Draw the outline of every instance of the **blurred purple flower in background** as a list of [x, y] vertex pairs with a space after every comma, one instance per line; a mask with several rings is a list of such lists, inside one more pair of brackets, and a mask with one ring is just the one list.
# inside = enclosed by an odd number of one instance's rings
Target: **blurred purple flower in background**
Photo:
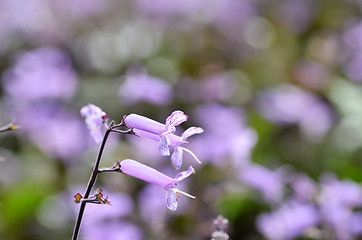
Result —
[[235, 78], [230, 73], [224, 72], [222, 73], [218, 73], [202, 79], [203, 80], [199, 80], [188, 78], [183, 78], [179, 83], [177, 87], [177, 92], [179, 96], [180, 100], [187, 102], [207, 101], [218, 102], [223, 102], [229, 100], [237, 90], [237, 82]]
[[83, 122], [77, 115], [60, 108], [59, 106], [49, 105], [33, 105], [35, 106], [23, 108], [22, 111], [17, 111], [14, 116], [21, 127], [19, 134], [24, 134], [44, 152], [51, 157], [58, 157], [64, 160], [70, 160], [82, 153], [85, 150], [88, 143], [87, 138], [87, 132]]
[[143, 235], [142, 230], [135, 225], [125, 220], [125, 218], [131, 215], [134, 209], [133, 202], [132, 198], [125, 194], [114, 193], [108, 196], [112, 204], [109, 205], [88, 204], [83, 224], [81, 235], [85, 240], [97, 240], [101, 239], [108, 240], [124, 240], [128, 239], [143, 240]]
[[96, 106], [92, 104], [89, 104], [81, 108], [80, 112], [81, 116], [85, 118], [85, 121], [87, 126], [90, 131], [93, 138], [96, 142], [96, 143], [100, 143], [102, 141], [103, 135], [101, 131], [101, 128], [104, 122], [108, 117], [106, 113], [103, 110]]
[[[210, 239], [212, 219], [222, 212], [229, 221], [231, 239], [255, 239], [264, 238], [273, 240], [308, 239], [354, 240], [362, 237], [362, 187], [359, 174], [362, 132], [361, 124], [362, 36], [361, 0], [325, 1], [303, 0], [276, 1], [240, 0], [71, 0], [55, 1], [33, 0], [0, 0], [0, 127], [14, 120], [19, 129], [0, 134], [0, 168], [4, 174], [0, 180], [0, 239], [64, 239], [69, 235], [71, 213], [76, 207], [65, 204], [74, 193], [65, 192], [65, 201], [58, 193], [89, 178], [89, 160], [98, 150], [86, 148], [101, 142], [108, 120], [102, 109], [92, 104], [76, 109], [91, 101], [104, 106], [117, 123], [124, 116], [121, 129], [132, 128], [129, 135], [110, 134], [100, 166], [116, 159], [127, 159], [112, 168], [103, 168], [104, 172], [117, 171], [133, 177], [107, 174], [98, 177], [101, 185], [127, 194], [108, 194], [111, 205], [91, 204], [97, 195], [88, 198], [79, 238], [86, 240]], [[176, 110], [164, 121], [158, 122], [144, 116], [130, 113], [150, 114], [156, 119], [165, 119], [164, 113], [171, 107], [190, 111], [190, 120], [182, 111]], [[182, 168], [182, 162], [190, 159], [210, 163]], [[196, 202], [187, 192], [188, 187], [201, 198]], [[202, 175], [188, 178], [196, 170]], [[185, 170], [177, 175], [174, 168]], [[173, 166], [164, 160], [170, 158]]]
[[[195, 27], [198, 24], [213, 24], [222, 30], [231, 30], [231, 28], [239, 25], [242, 23], [255, 12], [250, 1], [226, 0], [222, 1], [212, 0], [202, 0], [198, 1], [186, 0], [182, 1], [170, 0], [172, 1], [158, 0], [152, 2], [152, 3], [146, 0], [138, 0], [136, 3], [136, 7], [142, 15], [144, 15], [159, 22], [161, 25], [175, 27], [180, 29], [191, 28]], [[182, 19], [182, 25], [180, 25], [180, 19]]]
[[120, 100], [122, 104], [131, 105], [136, 103], [140, 101], [144, 101], [152, 104], [159, 105], [167, 105], [170, 101], [173, 94], [171, 86], [167, 82], [155, 77], [149, 75], [143, 70], [138, 71], [134, 71], [128, 70], [126, 75], [125, 80], [120, 87], [118, 93]]
[[342, 37], [346, 48], [343, 50], [346, 52], [344, 58], [346, 58], [342, 62], [342, 69], [345, 74], [349, 80], [360, 83], [362, 82], [362, 72], [361, 68], [362, 58], [362, 21], [357, 22], [353, 21], [352, 23], [348, 24], [346, 29]]
[[254, 130], [248, 127], [245, 122], [243, 113], [241, 109], [236, 107], [228, 107], [217, 104], [207, 104], [196, 108], [195, 112], [196, 120], [205, 128], [205, 133], [193, 140], [191, 147], [198, 156], [205, 161], [209, 161], [218, 166], [223, 165], [228, 163], [227, 159], [230, 158], [233, 164], [237, 166], [245, 164], [249, 162], [251, 151], [257, 140], [257, 136]]
[[37, 49], [19, 54], [11, 68], [4, 73], [2, 77], [4, 89], [10, 99], [17, 103], [19, 102], [28, 104], [28, 101], [35, 101], [47, 99], [64, 99], [69, 100], [75, 93], [77, 86], [77, 77], [71, 66], [70, 58], [66, 54], [55, 48], [49, 47], [43, 47]]
[[181, 191], [177, 188], [178, 182], [188, 177], [196, 171], [190, 166], [187, 171], [182, 172], [178, 174], [173, 179], [158, 171], [154, 169], [143, 164], [133, 160], [127, 159], [120, 162], [121, 172], [127, 175], [135, 177], [150, 183], [158, 185], [165, 188], [166, 192], [166, 201], [167, 207], [171, 210], [175, 211], [177, 208], [177, 200], [180, 196], [180, 193], [189, 197], [196, 198], [189, 194]]
[[311, 228], [315, 226], [319, 223], [319, 216], [317, 208], [315, 206], [308, 204], [300, 203], [296, 201], [290, 200], [282, 205], [280, 208], [270, 213], [265, 213], [260, 215], [257, 219], [257, 226], [260, 232], [267, 238], [273, 240], [283, 240], [292, 239], [301, 235]]
[[268, 120], [277, 124], [298, 124], [304, 134], [313, 140], [322, 138], [332, 126], [334, 121], [334, 116], [329, 106], [310, 93], [290, 85], [283, 85], [275, 89], [261, 92], [257, 100], [257, 107], [262, 115]]
[[0, 37], [5, 43], [6, 46], [15, 43], [10, 40], [19, 41], [19, 35], [20, 35], [30, 42], [40, 42], [42, 43], [52, 41], [59, 37], [59, 25], [56, 21], [55, 17], [51, 10], [51, 4], [48, 2], [40, 0], [30, 0], [25, 2], [20, 0], [1, 0], [0, 3], [1, 7], [0, 22], [0, 28], [3, 28], [3, 23], [6, 27], [7, 39]]
[[291, 31], [298, 34], [306, 31], [313, 19], [316, 14], [316, 6], [313, 1], [309, 0], [292, 0], [288, 1], [285, 1], [280, 5], [278, 13], [278, 20], [284, 25]]
[[147, 222], [151, 223], [155, 228], [160, 227], [164, 222], [167, 212], [167, 208], [165, 208], [164, 203], [163, 201], [160, 201], [160, 196], [164, 195], [164, 190], [156, 185], [151, 185], [149, 184], [144, 187], [140, 193], [138, 199], [141, 217]]
[[295, 196], [294, 197], [298, 199], [301, 202], [312, 202], [316, 196], [317, 194], [317, 186], [315, 182], [306, 175], [304, 174], [296, 174], [293, 179], [291, 185], [291, 189], [292, 189]]
[[344, 240], [353, 239], [357, 235], [362, 234], [361, 228], [354, 228], [359, 223], [353, 221], [360, 220], [359, 215], [362, 212], [353, 212], [353, 209], [362, 207], [362, 187], [361, 185], [351, 181], [340, 181], [332, 174], [323, 174], [321, 181], [321, 186], [322, 190], [318, 200], [319, 202], [322, 219], [329, 225], [335, 236], [339, 239]]
[[351, 55], [349, 59], [346, 61], [344, 67], [343, 65], [343, 70], [348, 79], [355, 82], [361, 83], [362, 81], [362, 70], [361, 66], [362, 62], [362, 50]]
[[85, 228], [88, 230], [82, 235], [84, 240], [126, 240], [132, 239], [133, 240], [140, 240], [144, 239], [143, 234], [141, 229], [135, 225], [127, 221], [119, 221], [115, 222], [107, 222], [102, 224], [98, 224], [95, 226], [89, 228]]
[[283, 187], [284, 189], [283, 174], [279, 171], [273, 171], [268, 169], [261, 165], [255, 164], [250, 164], [240, 168], [239, 176], [239, 180], [243, 183], [252, 188], [256, 190], [262, 194], [266, 201], [275, 202], [280, 202], [283, 197]]
[[322, 89], [325, 87], [329, 80], [330, 75], [328, 69], [324, 66], [323, 65], [316, 62], [310, 61], [300, 61], [295, 67], [293, 71], [293, 74], [296, 80], [300, 83], [312, 89]]
[[111, 4], [113, 2], [109, 0], [64, 0], [62, 1], [54, 1], [54, 6], [53, 7], [55, 8], [63, 14], [65, 14], [72, 19], [78, 20], [79, 19], [88, 19], [93, 15], [104, 13]]
[[36, 144], [43, 152], [52, 157], [56, 157], [66, 160], [71, 159], [83, 152], [87, 143], [85, 136], [85, 128], [81, 121], [80, 117], [64, 109], [61, 105], [63, 100], [70, 100], [75, 93], [78, 81], [76, 75], [71, 66], [70, 58], [66, 54], [55, 48], [49, 47], [43, 47], [31, 51], [20, 53], [15, 60], [14, 64], [2, 75], [2, 82], [8, 107], [13, 117], [21, 126], [21, 130], [17, 134], [24, 134]]
[[359, 22], [355, 22], [352, 24], [348, 24], [350, 25], [344, 33], [344, 35], [342, 35], [344, 43], [346, 44], [346, 46], [355, 52], [356, 51], [362, 51], [362, 21], [357, 21]]

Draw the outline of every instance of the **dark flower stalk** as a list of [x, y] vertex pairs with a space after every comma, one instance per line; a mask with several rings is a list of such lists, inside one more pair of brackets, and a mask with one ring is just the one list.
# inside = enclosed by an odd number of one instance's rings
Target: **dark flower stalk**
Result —
[[[96, 142], [101, 144], [84, 196], [84, 198], [80, 193], [74, 194], [75, 202], [81, 204], [75, 225], [72, 240], [77, 240], [86, 204], [88, 203], [99, 204], [111, 204], [107, 197], [104, 198], [100, 188], [95, 195], [89, 196], [95, 184], [99, 173], [112, 172], [119, 172], [163, 187], [166, 191], [166, 204], [169, 209], [175, 211], [177, 208], [177, 201], [181, 194], [185, 195], [191, 198], [195, 197], [178, 189], [178, 183], [196, 172], [191, 165], [186, 171], [181, 172], [172, 178], [150, 167], [131, 159], [126, 159], [120, 162], [117, 161], [111, 168], [99, 168], [105, 145], [107, 141], [109, 134], [113, 132], [124, 134], [132, 134], [137, 135], [136, 131], [138, 131], [147, 137], [161, 141], [160, 145], [169, 152], [169, 145], [174, 148], [174, 155], [177, 154], [177, 164], [173, 164], [178, 168], [181, 167], [183, 150], [190, 152], [200, 164], [197, 158], [190, 150], [184, 148], [180, 148], [179, 145], [186, 142], [186, 138], [192, 135], [202, 133], [203, 128], [193, 127], [187, 129], [181, 137], [173, 135], [176, 126], [187, 120], [188, 117], [181, 111], [175, 111], [166, 119], [166, 124], [162, 124], [142, 116], [134, 114], [129, 115], [123, 118], [120, 124], [115, 125], [114, 121], [110, 122], [107, 114], [98, 107], [92, 104], [88, 104], [81, 109], [80, 113], [84, 118], [91, 135]], [[106, 131], [102, 135], [102, 129], [105, 125]]]
[[[84, 195], [84, 199], [88, 199], [88, 198], [93, 187], [97, 179], [98, 174], [100, 173], [99, 168], [101, 160], [105, 145], [107, 141], [108, 137], [111, 132], [114, 132], [126, 134], [130, 133], [131, 129], [123, 131], [116, 128], [118, 128], [124, 126], [123, 122], [119, 123], [121, 124], [116, 125], [115, 126], [113, 122], [107, 127], [107, 129], [103, 137], [103, 139], [100, 147], [96, 161], [95, 161], [93, 169]], [[73, 235], [72, 240], [77, 240], [78, 238], [80, 228], [85, 208], [87, 201], [79, 201], [81, 204], [78, 215], [73, 233]]]

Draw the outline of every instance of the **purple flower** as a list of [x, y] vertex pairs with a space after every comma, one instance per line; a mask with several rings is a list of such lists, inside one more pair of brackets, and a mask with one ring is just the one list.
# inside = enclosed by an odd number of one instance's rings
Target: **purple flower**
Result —
[[96, 143], [100, 143], [102, 140], [103, 135], [101, 131], [101, 127], [106, 119], [108, 119], [108, 115], [104, 112], [98, 107], [92, 104], [89, 104], [81, 108], [80, 112], [81, 116], [85, 118], [85, 121], [87, 126], [90, 131], [93, 138], [96, 142]]
[[312, 20], [316, 14], [316, 7], [314, 1], [306, 0], [292, 0], [290, 1], [286, 1], [281, 4], [278, 11], [278, 20], [284, 25], [291, 31], [295, 33], [301, 33], [308, 29]]
[[[156, 0], [151, 2], [144, 0], [134, 1], [136, 5], [135, 7], [139, 10], [140, 14], [155, 20], [163, 26], [171, 26], [174, 28], [180, 29], [191, 28], [200, 24], [212, 24], [224, 31], [226, 31], [236, 27], [243, 23], [252, 15], [254, 15], [254, 9], [252, 5], [252, 1], [225, 0], [221, 1], [215, 0], [201, 0], [197, 1], [189, 0], [180, 1], [174, 0]], [[182, 19], [182, 26], [177, 20]]]
[[169, 84], [162, 80], [155, 77], [150, 76], [143, 72], [132, 72], [128, 73], [124, 82], [119, 89], [118, 94], [122, 102], [126, 104], [133, 104], [141, 100], [148, 102], [152, 104], [160, 105], [164, 105], [170, 102], [172, 95], [172, 90]]
[[[143, 220], [151, 224], [151, 227], [158, 229], [160, 225], [164, 223], [167, 215], [168, 209], [164, 207], [163, 201], [160, 201], [160, 196], [164, 195], [164, 190], [157, 185], [147, 184], [142, 190], [138, 196], [138, 205], [140, 212], [140, 214]], [[184, 207], [184, 205], [181, 206]]]
[[183, 78], [177, 85], [177, 92], [178, 96], [182, 101], [189, 102], [196, 102], [200, 101], [213, 102], [221, 102], [226, 101], [233, 98], [235, 94], [238, 87], [236, 79], [230, 72], [220, 72], [206, 77], [202, 79]]
[[183, 151], [190, 153], [198, 163], [201, 163], [193, 152], [186, 148], [179, 146], [185, 143], [187, 143], [186, 139], [191, 136], [195, 134], [199, 134], [203, 132], [203, 129], [199, 127], [190, 127], [183, 133], [181, 137], [174, 134], [176, 130], [176, 126], [180, 125], [183, 122], [187, 121], [188, 117], [181, 111], [177, 110], [172, 113], [166, 120], [166, 125], [153, 120], [146, 117], [135, 114], [131, 114], [125, 117], [124, 120], [125, 124], [130, 128], [132, 128], [134, 133], [139, 136], [149, 138], [159, 142], [159, 152], [164, 156], [169, 156], [170, 154], [169, 145], [174, 149], [171, 159], [173, 164], [176, 169], [180, 168], [182, 164], [182, 159]]
[[249, 164], [251, 165], [241, 167], [241, 171], [239, 177], [240, 181], [262, 193], [265, 198], [274, 202], [278, 202], [282, 199], [283, 193], [283, 180], [280, 172], [276, 171], [272, 171], [260, 165], [256, 164]]
[[343, 65], [343, 70], [348, 79], [355, 82], [360, 83], [362, 82], [362, 71], [360, 65], [361, 67], [362, 59], [362, 54], [360, 51], [356, 51], [356, 53], [352, 54], [351, 55], [347, 61], [346, 59], [344, 66]]
[[195, 172], [195, 171], [191, 165], [188, 170], [177, 174], [175, 178], [171, 178], [164, 174], [154, 169], [136, 161], [129, 159], [127, 159], [120, 162], [120, 168], [122, 172], [127, 175], [135, 177], [150, 183], [158, 185], [162, 187], [166, 190], [166, 203], [168, 208], [174, 211], [177, 209], [177, 199], [180, 197], [180, 193], [192, 198], [196, 198], [195, 197], [178, 189], [177, 186], [180, 181], [188, 177]]
[[343, 35], [343, 40], [346, 45], [354, 52], [361, 51], [362, 49], [362, 21], [360, 21], [356, 23], [349, 27]]
[[329, 106], [312, 94], [290, 85], [283, 85], [278, 88], [261, 93], [257, 100], [258, 108], [262, 115], [267, 119], [277, 124], [283, 125], [284, 124], [298, 124], [304, 134], [312, 140], [318, 140], [324, 136], [332, 126], [334, 121], [334, 116]]
[[51, 104], [33, 104], [35, 105], [23, 106], [21, 109], [14, 112], [14, 116], [21, 127], [17, 133], [20, 134], [24, 134], [37, 146], [46, 154], [52, 157], [57, 157], [66, 160], [71, 160], [80, 154], [85, 150], [87, 143], [86, 135], [87, 131], [80, 117], [75, 114], [75, 113], [67, 111], [57, 105]]
[[69, 99], [74, 95], [77, 85], [77, 80], [76, 75], [72, 68], [69, 56], [55, 48], [48, 47], [44, 47], [38, 49], [20, 54], [11, 68], [4, 73], [3, 78], [4, 89], [8, 96], [16, 103], [30, 103], [30, 101], [40, 101], [46, 99]]
[[317, 209], [315, 206], [308, 204], [302, 204], [298, 202], [293, 201], [289, 201], [278, 209], [273, 212], [260, 215], [257, 220], [257, 226], [259, 230], [263, 235], [269, 239], [274, 240], [280, 240], [291, 239], [302, 235], [305, 231], [319, 223], [319, 217]]
[[219, 104], [208, 104], [198, 107], [194, 113], [198, 121], [205, 129], [205, 134], [203, 134], [191, 143], [192, 148], [199, 157], [206, 161], [210, 161], [217, 166], [224, 165], [231, 162], [235, 167], [239, 167], [249, 162], [251, 151], [257, 140], [257, 136], [255, 131], [247, 126], [243, 112], [240, 108], [221, 105]]
[[112, 193], [109, 195], [109, 191], [103, 191], [104, 193], [107, 192], [107, 197], [109, 196], [109, 201], [112, 203], [108, 205], [107, 204], [103, 205], [97, 204], [88, 204], [86, 214], [84, 219], [86, 219], [84, 224], [90, 227], [93, 227], [99, 224], [103, 221], [107, 221], [114, 219], [118, 219], [121, 217], [127, 217], [131, 215], [134, 210], [134, 206], [132, 198], [128, 195], [124, 193]]
[[330, 73], [329, 74], [328, 68], [323, 65], [316, 62], [310, 61], [302, 61], [298, 63], [297, 63], [293, 71], [293, 75], [297, 81], [306, 86], [312, 89], [323, 89], [326, 85], [330, 76], [329, 77]]
[[302, 174], [298, 174], [296, 175], [295, 175], [292, 184], [291, 182], [291, 187], [296, 197], [301, 201], [312, 201], [315, 197], [317, 193], [317, 187], [315, 182], [306, 175]]
[[358, 208], [362, 206], [362, 187], [358, 184], [354, 182], [350, 181], [340, 181], [332, 174], [323, 174], [321, 182], [321, 193], [318, 200], [320, 206], [321, 216], [324, 222], [328, 224], [332, 228], [333, 232], [337, 239], [345, 240], [349, 239], [353, 239], [352, 235], [359, 233], [353, 228], [355, 217], [353, 210], [354, 208]]
[[[114, 221], [108, 222], [101, 223], [91, 227], [87, 227], [85, 230], [87, 231], [82, 231], [82, 236], [84, 240], [100, 240], [98, 239], [107, 240], [120, 240], [125, 239], [140, 240], [144, 239], [142, 231], [139, 227], [127, 221]], [[101, 210], [98, 211], [101, 212]]]

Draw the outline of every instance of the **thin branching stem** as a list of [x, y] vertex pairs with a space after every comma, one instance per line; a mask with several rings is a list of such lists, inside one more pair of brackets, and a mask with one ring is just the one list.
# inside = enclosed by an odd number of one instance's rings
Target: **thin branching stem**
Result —
[[[103, 153], [104, 148], [110, 132], [112, 132], [110, 128], [106, 130], [102, 143], [100, 147], [96, 161], [94, 165], [92, 173], [87, 186], [86, 191], [84, 195], [84, 198], [88, 198], [91, 191], [96, 181], [101, 158]], [[78, 238], [80, 228], [86, 204], [86, 202], [82, 200], [80, 207], [73, 234], [72, 240], [77, 240]]]
[[[91, 191], [97, 179], [97, 175], [100, 173], [99, 168], [102, 156], [109, 134], [117, 128], [123, 125], [123, 123], [122, 123], [118, 125], [114, 125], [112, 122], [111, 124], [105, 133], [100, 147], [96, 161], [95, 161], [91, 176], [88, 183], [84, 197], [86, 199], [88, 198]], [[80, 207], [73, 234], [72, 240], [77, 240], [78, 238], [80, 228], [85, 208], [87, 202], [86, 201], [82, 201]], [[125, 131], [123, 132], [118, 132], [121, 133], [128, 133], [131, 131]]]

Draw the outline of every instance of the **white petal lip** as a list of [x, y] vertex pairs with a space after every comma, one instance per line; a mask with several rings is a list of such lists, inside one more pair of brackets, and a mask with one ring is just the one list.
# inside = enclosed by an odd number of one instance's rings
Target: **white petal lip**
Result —
[[185, 140], [189, 137], [193, 135], [202, 133], [205, 131], [202, 128], [198, 127], [191, 127], [186, 130], [185, 131], [182, 135], [181, 138], [182, 136], [183, 140]]
[[177, 195], [175, 191], [173, 190], [175, 189], [167, 189], [166, 192], [166, 204], [169, 209], [173, 211], [176, 211], [177, 207]]
[[92, 104], [89, 104], [81, 108], [80, 112], [81, 116], [85, 118], [85, 121], [87, 126], [90, 131], [92, 136], [96, 143], [100, 143], [102, 140], [103, 135], [101, 131], [101, 127], [104, 121], [104, 116], [107, 116], [106, 115], [102, 110], [102, 109]]
[[177, 169], [179, 169], [182, 165], [182, 160], [183, 152], [182, 148], [178, 147], [177, 146], [174, 150], [173, 155], [172, 153], [171, 159], [173, 166]]
[[175, 110], [166, 120], [166, 125], [173, 126], [177, 126], [184, 122], [188, 120], [188, 116], [184, 114], [185, 113], [179, 110]]
[[177, 182], [181, 181], [186, 178], [190, 176], [191, 174], [195, 174], [195, 171], [193, 167], [191, 166], [190, 166], [187, 171], [180, 172], [180, 173], [176, 175], [175, 179]]
[[166, 136], [162, 135], [161, 136], [159, 144], [159, 151], [161, 154], [161, 155], [165, 156], [169, 156], [170, 154], [169, 146], [170, 142], [168, 138]]
[[102, 110], [102, 109], [97, 106], [93, 104], [89, 104], [81, 108], [80, 112], [82, 117], [88, 117], [90, 115], [97, 115], [101, 116], [105, 114]]

